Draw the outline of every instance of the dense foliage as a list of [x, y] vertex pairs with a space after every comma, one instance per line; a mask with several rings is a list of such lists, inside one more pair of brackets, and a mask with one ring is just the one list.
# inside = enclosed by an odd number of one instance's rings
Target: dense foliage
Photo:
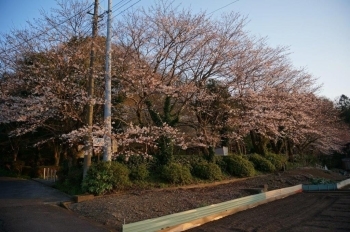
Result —
[[98, 162], [100, 163], [93, 164], [88, 171], [87, 175], [84, 179], [82, 183], [82, 187], [83, 191], [89, 192], [98, 195], [100, 195], [113, 189], [123, 189], [130, 184], [129, 179], [129, 169], [124, 165], [120, 163], [116, 162]]
[[271, 172], [275, 171], [276, 168], [275, 167], [270, 161], [262, 156], [257, 154], [252, 154], [254, 155], [249, 156], [249, 160], [254, 164], [255, 169], [264, 172]]
[[166, 165], [162, 168], [161, 175], [162, 178], [170, 183], [175, 184], [188, 184], [192, 182], [192, 176], [190, 170], [191, 169], [187, 166], [184, 166], [177, 163], [171, 163], [167, 165]]
[[254, 175], [255, 173], [254, 165], [247, 159], [239, 155], [232, 155], [224, 158], [224, 162], [226, 163], [226, 171], [230, 174], [234, 176], [241, 177], [249, 177]]
[[192, 174], [197, 177], [202, 179], [211, 180], [221, 180], [223, 176], [220, 167], [217, 165], [218, 164], [205, 162], [203, 161], [204, 162], [195, 163], [193, 164], [192, 169]]
[[129, 175], [131, 180], [135, 180], [142, 181], [146, 180], [149, 176], [149, 172], [147, 164], [139, 164], [139, 165], [132, 167], [130, 171], [130, 175]]
[[283, 155], [273, 154], [274, 153], [269, 153], [264, 157], [272, 163], [277, 171], [285, 170], [287, 162], [287, 157]]
[[[90, 19], [86, 13], [92, 7], [86, 2], [71, 0], [61, 1], [60, 8], [31, 23], [29, 30], [16, 30], [0, 37], [0, 137], [1, 166], [15, 167], [18, 160], [24, 162], [23, 166], [59, 165], [64, 160], [69, 160], [72, 166], [79, 166], [79, 158], [84, 157], [85, 139], [90, 133], [96, 139], [111, 135], [118, 149], [114, 151], [113, 158], [127, 165], [131, 180], [143, 181], [161, 169], [167, 181], [178, 184], [192, 182], [190, 164], [194, 176], [205, 179], [220, 179], [221, 173], [215, 163], [215, 148], [225, 146], [232, 152], [239, 155], [225, 157], [217, 162], [222, 172], [237, 176], [254, 176], [254, 166], [240, 155], [255, 154], [251, 159], [258, 170], [272, 171], [271, 162], [277, 171], [285, 168], [287, 160], [294, 161], [298, 157], [340, 154], [348, 151], [350, 139], [349, 118], [349, 100], [344, 94], [337, 105], [327, 99], [317, 96], [318, 85], [313, 77], [303, 69], [293, 67], [288, 57], [289, 50], [282, 47], [270, 48], [264, 40], [250, 35], [244, 28], [247, 19], [232, 11], [214, 19], [205, 13], [194, 13], [189, 9], [180, 9], [167, 1], [161, 1], [149, 8], [126, 12], [113, 30], [119, 36], [113, 39], [112, 50], [112, 106], [113, 133], [106, 135], [103, 127], [104, 81], [105, 38], [102, 33], [92, 40], [89, 29]], [[117, 183], [113, 173], [118, 169], [126, 179], [126, 169], [109, 164], [98, 164], [93, 166], [83, 186], [88, 191], [99, 194], [125, 184], [127, 179]], [[203, 157], [207, 162], [180, 164], [176, 162], [176, 155]], [[94, 105], [92, 128], [86, 125], [87, 107]], [[95, 46], [95, 59], [93, 70], [89, 68], [91, 44]], [[94, 78], [94, 98], [88, 94], [89, 76]], [[95, 146], [93, 161], [99, 161], [101, 152], [101, 147]], [[51, 28], [43, 33], [42, 28]]]

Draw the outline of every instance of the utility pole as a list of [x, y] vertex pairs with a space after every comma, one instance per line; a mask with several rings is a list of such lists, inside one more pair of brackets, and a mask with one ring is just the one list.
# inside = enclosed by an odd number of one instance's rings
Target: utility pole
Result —
[[90, 62], [89, 69], [90, 67], [90, 73], [88, 83], [88, 95], [89, 101], [87, 107], [86, 120], [86, 124], [88, 127], [88, 133], [85, 139], [84, 149], [85, 151], [84, 158], [83, 173], [83, 177], [85, 177], [89, 168], [91, 164], [91, 159], [93, 152], [93, 138], [92, 134], [93, 118], [93, 113], [94, 101], [93, 103], [94, 95], [94, 68], [95, 50], [95, 46], [96, 38], [98, 34], [98, 14], [99, 0], [95, 0], [94, 7], [93, 21], [92, 28], [92, 39], [91, 43]]
[[105, 128], [104, 143], [104, 150], [103, 161], [111, 161], [112, 150], [111, 147], [112, 144], [111, 141], [112, 132], [111, 131], [112, 126], [111, 125], [111, 28], [112, 12], [111, 10], [112, 0], [108, 0], [108, 7], [107, 30], [106, 49], [105, 72], [105, 94], [104, 117]]

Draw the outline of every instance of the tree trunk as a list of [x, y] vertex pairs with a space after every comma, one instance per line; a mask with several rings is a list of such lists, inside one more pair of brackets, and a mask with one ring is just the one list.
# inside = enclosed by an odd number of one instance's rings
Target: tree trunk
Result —
[[163, 136], [158, 139], [158, 143], [159, 149], [157, 157], [158, 163], [161, 165], [166, 165], [170, 163], [172, 161], [173, 157], [173, 151], [174, 147], [172, 139], [169, 138], [165, 136]]
[[261, 156], [266, 156], [267, 154], [267, 145], [269, 141], [270, 140], [260, 135], [259, 138], [260, 136], [259, 147], [259, 154], [263, 155]]
[[286, 141], [287, 153], [289, 158], [288, 159], [293, 162], [294, 161], [294, 157], [292, 147], [293, 144], [292, 143], [290, 140], [290, 139], [287, 138]]
[[242, 154], [242, 152], [241, 147], [239, 142], [238, 141], [236, 143], [237, 151], [241, 156]]
[[261, 135], [257, 134], [254, 130], [251, 130], [250, 133], [252, 142], [254, 149], [255, 152], [263, 156], [265, 156], [267, 153], [267, 144], [269, 141], [269, 140]]
[[272, 150], [275, 154], [279, 154], [278, 141], [276, 142], [272, 140], [271, 139], [270, 143]]
[[54, 145], [54, 154], [55, 164], [53, 165], [58, 166], [59, 166], [60, 162], [60, 158], [61, 150], [59, 145], [55, 144]]
[[213, 147], [211, 146], [209, 146], [208, 151], [208, 161], [210, 162], [214, 162], [215, 160], [215, 152]]
[[54, 166], [55, 164], [55, 166], [59, 166], [60, 162], [60, 153], [56, 151], [55, 152], [54, 156], [55, 162]]

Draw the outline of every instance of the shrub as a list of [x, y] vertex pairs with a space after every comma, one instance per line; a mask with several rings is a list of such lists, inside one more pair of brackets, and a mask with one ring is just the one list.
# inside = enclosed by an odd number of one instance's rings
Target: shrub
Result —
[[312, 185], [327, 184], [332, 184], [336, 182], [333, 181], [328, 179], [320, 178], [312, 178], [310, 181], [310, 182]]
[[242, 157], [242, 156], [235, 155], [233, 156], [225, 156], [223, 160], [225, 161], [226, 165], [226, 171], [231, 175], [241, 177], [249, 177], [254, 175], [255, 174], [255, 170], [253, 164], [248, 160]]
[[162, 167], [162, 177], [167, 181], [173, 184], [188, 184], [192, 182], [192, 176], [189, 168], [187, 167], [189, 166], [184, 166], [180, 164], [176, 163], [171, 163]]
[[13, 177], [17, 177], [17, 174], [10, 170], [9, 169], [0, 167], [0, 176]]
[[[83, 168], [80, 166], [76, 166], [68, 167], [68, 163], [64, 162], [62, 167], [61, 167], [57, 173], [58, 177], [58, 182], [56, 182], [55, 187], [66, 193], [73, 195], [82, 193], [81, 185], [83, 177]], [[37, 169], [38, 173], [40, 172], [40, 169]]]
[[129, 177], [130, 175], [130, 179], [135, 180], [141, 181], [146, 179], [149, 175], [149, 173], [148, 169], [147, 164], [140, 164], [138, 165], [133, 167], [129, 170], [131, 171]]
[[129, 184], [129, 169], [125, 165], [115, 162], [102, 162], [91, 165], [89, 169], [86, 176], [83, 181], [82, 186], [83, 190], [97, 195], [105, 194], [104, 193], [113, 189], [122, 189]]
[[305, 155], [303, 157], [305, 165], [310, 166], [314, 166], [320, 162], [319, 158], [315, 155], [309, 154]]
[[255, 169], [264, 172], [273, 172], [275, 171], [275, 167], [269, 160], [265, 158], [260, 155], [256, 154], [254, 154], [250, 156], [249, 159], [254, 165]]
[[175, 155], [174, 158], [174, 162], [182, 165], [193, 166], [194, 163], [198, 163], [204, 161], [202, 155]]
[[26, 162], [22, 161], [16, 160], [18, 161], [14, 161], [12, 164], [12, 167], [13, 171], [17, 173], [18, 177], [19, 176], [22, 174], [22, 170], [25, 165], [25, 163]]
[[111, 162], [111, 168], [113, 172], [113, 185], [114, 189], [123, 189], [128, 186], [129, 186], [130, 182], [129, 178], [130, 170], [124, 165], [120, 163], [116, 162]]
[[200, 162], [192, 165], [192, 171], [193, 175], [197, 177], [202, 179], [213, 180], [221, 180], [222, 178], [222, 172], [220, 168], [217, 164], [213, 163], [204, 162]]
[[[64, 182], [66, 179], [70, 179], [70, 182], [73, 182], [71, 183], [81, 185], [81, 183], [83, 176], [83, 169], [81, 165], [71, 166], [68, 160], [64, 160], [62, 163], [62, 164], [58, 170], [57, 171], [58, 181]], [[43, 176], [44, 168], [48, 167], [46, 166], [41, 166], [36, 168], [37, 175], [42, 177]]]
[[283, 170], [285, 169], [287, 164], [287, 159], [289, 159], [285, 156], [272, 153], [269, 153], [264, 157], [268, 160], [275, 166], [276, 170]]
[[224, 156], [215, 156], [215, 162], [220, 168], [222, 172], [223, 173], [227, 173], [227, 163], [225, 161]]

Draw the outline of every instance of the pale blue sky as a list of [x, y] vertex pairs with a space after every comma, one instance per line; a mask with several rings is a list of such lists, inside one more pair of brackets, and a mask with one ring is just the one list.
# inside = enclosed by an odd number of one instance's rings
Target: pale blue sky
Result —
[[[222, 9], [215, 12], [214, 16], [227, 11], [236, 11], [243, 15], [248, 16], [249, 22], [246, 27], [253, 35], [268, 37], [268, 43], [272, 46], [282, 45], [283, 46], [289, 46], [291, 54], [290, 57], [295, 67], [306, 67], [308, 71], [318, 79], [318, 83], [323, 85], [320, 95], [328, 97], [332, 100], [342, 94], [350, 96], [350, 0], [240, 0], [235, 2], [231, 0], [174, 0], [175, 4], [180, 4], [186, 8], [191, 7], [194, 11], [205, 10], [209, 13], [234, 2], [234, 3]], [[2, 12], [0, 15], [0, 33], [8, 32], [9, 28], [22, 28], [26, 26], [26, 20], [31, 20], [40, 17], [39, 13], [39, 9], [43, 9], [48, 10], [56, 5], [54, 0], [0, 0], [0, 8]], [[135, 6], [148, 6], [152, 4], [154, 0], [141, 0]], [[107, 0], [100, 0], [102, 8], [106, 9]], [[120, 1], [113, 0], [112, 6]], [[132, 0], [129, 5], [137, 1]], [[89, 0], [92, 4], [94, 0]]]

